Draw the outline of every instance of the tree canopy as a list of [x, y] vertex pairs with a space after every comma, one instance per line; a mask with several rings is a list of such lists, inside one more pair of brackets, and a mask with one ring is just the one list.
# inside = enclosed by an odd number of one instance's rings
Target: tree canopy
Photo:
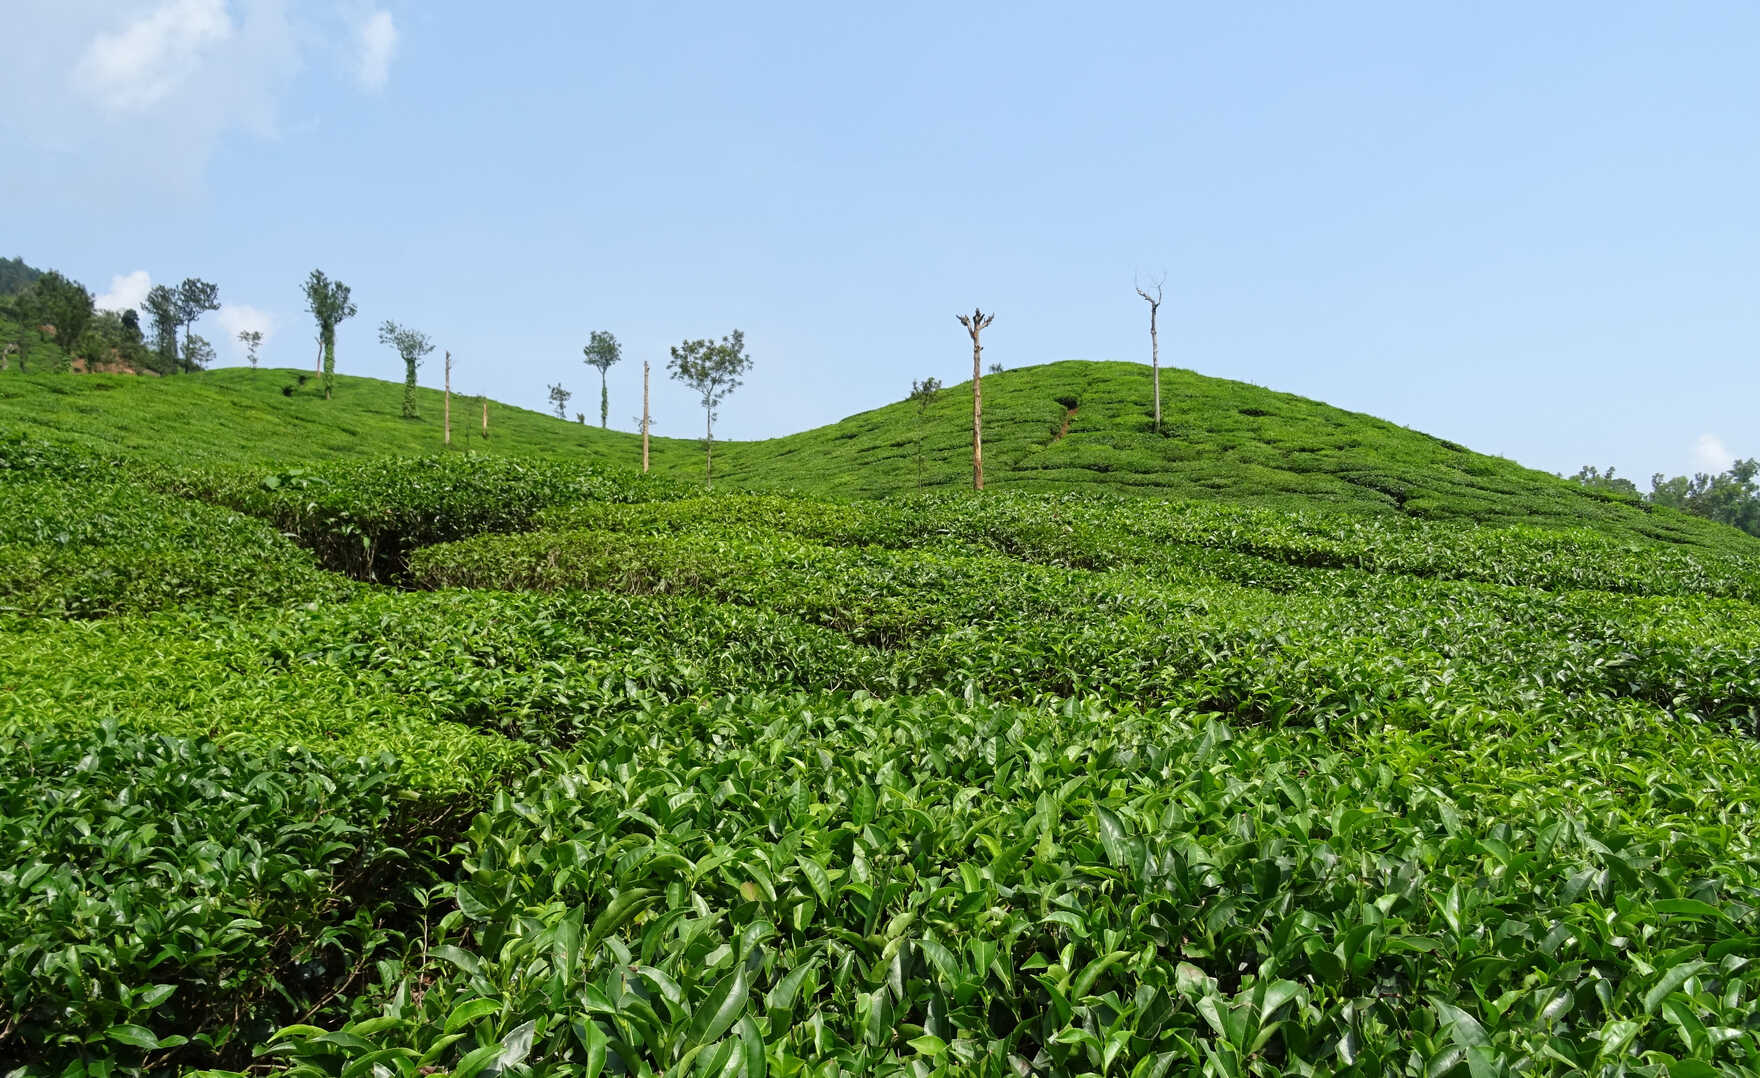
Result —
[[335, 360], [335, 331], [338, 323], [354, 316], [357, 312], [349, 287], [340, 281], [329, 279], [320, 269], [313, 269], [303, 285], [308, 310], [318, 324], [318, 336], [323, 358], [323, 386], [326, 399], [330, 399], [333, 393]]
[[588, 345], [583, 347], [584, 362], [601, 373], [601, 428], [608, 427], [608, 392], [605, 376], [609, 368], [621, 360], [621, 347], [616, 337], [608, 331], [592, 331]]
[[746, 353], [742, 330], [735, 329], [719, 341], [708, 339], [687, 340], [672, 348], [668, 369], [671, 378], [687, 385], [699, 394], [705, 413], [706, 484], [712, 486], [713, 425], [720, 403], [741, 385], [743, 376], [751, 368], [753, 361]]
[[416, 372], [424, 357], [434, 351], [434, 346], [426, 334], [412, 328], [402, 326], [391, 320], [387, 320], [380, 326], [378, 335], [380, 342], [394, 348], [406, 366], [406, 373], [402, 415], [406, 419], [416, 417], [415, 406]]

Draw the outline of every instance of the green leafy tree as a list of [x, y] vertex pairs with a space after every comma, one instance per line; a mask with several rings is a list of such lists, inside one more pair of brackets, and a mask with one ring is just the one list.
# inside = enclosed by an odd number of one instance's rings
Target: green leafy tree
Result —
[[239, 332], [237, 338], [246, 348], [248, 361], [253, 369], [258, 368], [259, 350], [264, 336], [261, 330], [247, 330]]
[[566, 410], [568, 401], [572, 396], [572, 392], [567, 390], [560, 384], [553, 384], [548, 387], [548, 400], [558, 419], [566, 419]]
[[157, 358], [157, 368], [161, 374], [172, 374], [177, 368], [178, 362], [177, 334], [180, 324], [179, 320], [177, 292], [166, 285], [155, 285], [150, 288], [143, 304], [151, 324], [152, 350]]
[[1760, 459], [1738, 459], [1722, 474], [1697, 473], [1692, 477], [1679, 476], [1665, 479], [1660, 473], [1654, 474], [1649, 499], [1653, 504], [1669, 506], [1760, 536]]
[[942, 388], [942, 384], [939, 379], [931, 377], [920, 381], [914, 381], [909, 399], [917, 405], [917, 429], [916, 442], [917, 486], [921, 488], [923, 480], [923, 450], [928, 411], [938, 396]]
[[18, 294], [24, 292], [38, 279], [42, 276], [42, 272], [27, 264], [20, 258], [16, 257], [9, 259], [0, 259], [0, 296]]
[[1585, 465], [1574, 475], [1568, 478], [1577, 483], [1590, 488], [1628, 494], [1635, 497], [1640, 496], [1640, 492], [1633, 480], [1615, 476], [1616, 469], [1611, 466], [1604, 471], [1590, 465]]
[[[186, 359], [194, 326], [204, 313], [219, 310], [218, 289], [216, 284], [192, 277], [182, 281], [176, 290], [176, 306], [178, 318], [185, 331], [185, 345]], [[207, 350], [212, 353], [211, 347]]]
[[89, 290], [57, 271], [50, 270], [38, 278], [21, 297], [20, 307], [32, 326], [53, 326], [55, 342], [70, 355], [94, 314], [93, 300]]
[[139, 370], [146, 366], [146, 350], [142, 342], [138, 321], [132, 310], [120, 314], [106, 309], [95, 313], [75, 347], [74, 353], [86, 359], [89, 371], [111, 364], [119, 364], [128, 369]]
[[185, 370], [193, 371], [204, 370], [213, 362], [216, 356], [215, 349], [206, 339], [199, 335], [189, 334], [185, 339], [182, 358], [182, 362]]
[[309, 275], [303, 287], [307, 302], [307, 309], [313, 315], [318, 327], [318, 337], [322, 358], [323, 385], [325, 398], [330, 400], [333, 394], [335, 365], [335, 337], [338, 324], [356, 314], [358, 309], [351, 299], [350, 288], [341, 282], [331, 280], [320, 270], [314, 269]]
[[393, 348], [405, 364], [406, 372], [402, 411], [403, 418], [410, 419], [416, 418], [415, 401], [415, 392], [417, 384], [417, 370], [425, 356], [431, 353], [434, 347], [427, 335], [419, 331], [399, 325], [388, 319], [379, 328], [379, 341]]
[[590, 341], [583, 349], [586, 364], [599, 370], [601, 377], [601, 429], [608, 427], [608, 391], [605, 377], [609, 368], [621, 360], [621, 346], [612, 332], [593, 331], [590, 335]]
[[705, 413], [706, 486], [712, 490], [713, 424], [720, 404], [742, 384], [742, 378], [754, 363], [746, 353], [742, 331], [736, 329], [718, 342], [708, 339], [687, 340], [672, 348], [668, 369], [671, 378], [687, 385], [699, 394]]

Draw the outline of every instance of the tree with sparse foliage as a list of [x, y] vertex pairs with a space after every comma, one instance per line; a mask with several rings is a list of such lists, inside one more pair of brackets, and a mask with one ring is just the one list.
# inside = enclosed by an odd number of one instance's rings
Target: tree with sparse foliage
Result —
[[318, 341], [321, 349], [324, 395], [327, 400], [332, 398], [335, 367], [335, 335], [338, 324], [358, 313], [356, 306], [352, 301], [349, 287], [341, 282], [331, 280], [320, 270], [314, 269], [309, 275], [303, 287], [309, 311], [318, 324]]
[[143, 304], [151, 323], [152, 349], [157, 358], [159, 371], [165, 375], [175, 372], [178, 367], [177, 333], [180, 326], [176, 292], [166, 285], [155, 285], [150, 288]]
[[548, 387], [548, 399], [558, 419], [566, 419], [567, 404], [573, 393], [567, 390], [560, 384], [553, 384]]
[[[176, 290], [176, 307], [178, 319], [185, 331], [185, 352], [187, 358], [194, 327], [204, 313], [219, 310], [218, 289], [216, 284], [192, 277], [182, 281]], [[212, 353], [211, 347], [207, 350]]]
[[751, 368], [753, 361], [746, 353], [742, 331], [736, 329], [718, 342], [708, 339], [687, 340], [672, 348], [668, 370], [672, 378], [687, 385], [700, 395], [705, 414], [706, 486], [712, 490], [713, 424], [719, 405], [742, 384], [742, 377]]
[[606, 374], [610, 366], [614, 365], [621, 360], [621, 347], [613, 333], [602, 331], [592, 331], [588, 345], [583, 347], [584, 361], [587, 365], [598, 369], [601, 375], [601, 429], [608, 427], [608, 394]]
[[261, 330], [247, 330], [238, 332], [237, 339], [246, 347], [248, 360], [252, 369], [257, 369], [259, 360], [259, 351], [264, 335]]
[[923, 479], [923, 449], [928, 410], [939, 394], [942, 384], [938, 378], [930, 377], [920, 381], [914, 381], [909, 399], [916, 403], [918, 420], [916, 442], [917, 486], [921, 488]]
[[393, 321], [387, 319], [378, 330], [378, 338], [380, 342], [392, 348], [398, 353], [406, 368], [402, 410], [402, 417], [406, 419], [417, 419], [415, 407], [415, 393], [417, 386], [417, 371], [424, 357], [432, 352], [434, 347], [427, 335], [411, 328], [401, 326]]

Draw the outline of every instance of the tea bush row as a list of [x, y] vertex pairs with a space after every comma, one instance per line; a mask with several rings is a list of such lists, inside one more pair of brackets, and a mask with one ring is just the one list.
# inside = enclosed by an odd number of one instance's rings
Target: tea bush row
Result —
[[1410, 701], [1466, 700], [1497, 708], [1538, 707], [1552, 696], [1584, 698], [1579, 709], [1592, 716], [1596, 699], [1627, 697], [1752, 729], [1760, 699], [1760, 621], [1747, 604], [1711, 599], [1655, 599], [1594, 593], [1554, 594], [1526, 589], [1335, 571], [1328, 583], [1290, 594], [1233, 584], [1181, 566], [1172, 580], [1132, 572], [1092, 573], [987, 556], [867, 547], [830, 547], [732, 526], [669, 536], [577, 531], [487, 537], [425, 549], [412, 562], [413, 579], [430, 586], [696, 596], [765, 610], [846, 635], [851, 641], [897, 653], [890, 682], [902, 689], [976, 684], [994, 695], [1091, 694], [1138, 706], [1175, 703], [1256, 719], [1315, 721]]
[[224, 509], [148, 491], [109, 478], [101, 482], [34, 481], [0, 485], [6, 512], [0, 515], [0, 604], [11, 617], [95, 617], [172, 608], [220, 611], [342, 599], [354, 589], [348, 581], [319, 570], [312, 557], [265, 524]]
[[529, 748], [491, 731], [480, 731], [444, 718], [377, 681], [323, 664], [264, 662], [262, 638], [295, 613], [273, 611], [242, 616], [202, 618], [182, 612], [96, 622], [39, 623], [28, 631], [0, 632], [0, 736], [60, 731], [71, 738], [111, 720], [133, 730], [213, 740], [227, 747], [260, 751], [296, 747], [331, 760], [393, 758], [399, 787], [427, 799], [484, 792], [498, 780], [526, 766]]
[[[1753, 947], [1760, 925], [1753, 772], [1721, 734], [1662, 729], [1640, 715], [1602, 730], [1487, 728], [1472, 714], [1337, 746], [1309, 731], [1236, 731], [1201, 715], [1115, 713], [1089, 703], [1029, 711], [931, 696], [890, 700], [738, 697], [660, 707], [586, 731], [577, 750], [502, 796], [471, 827], [458, 903], [417, 965], [401, 971], [378, 1014], [343, 1027], [293, 1026], [277, 1040], [298, 1076], [377, 1066], [389, 1073], [950, 1075], [1067, 1074], [1716, 1074], [1760, 1067]], [[1512, 738], [1520, 759], [1483, 759], [1490, 734]]]
[[1476, 527], [1389, 517], [1261, 508], [1208, 501], [1162, 501], [1090, 495], [1029, 495], [1000, 492], [979, 499], [964, 495], [912, 495], [876, 502], [845, 505], [777, 496], [720, 496], [646, 505], [574, 504], [539, 514], [543, 527], [666, 533], [718, 524], [739, 524], [772, 529], [828, 545], [942, 548], [954, 544], [1032, 561], [1094, 569], [1197, 559], [1198, 564], [1225, 552], [1300, 569], [1356, 569], [1375, 573], [1485, 582], [1557, 591], [1598, 590], [1644, 595], [1709, 595], [1760, 601], [1760, 544], [1729, 528], [1728, 545], [1716, 548], [1615, 538], [1592, 530], [1524, 526]]
[[164, 484], [175, 493], [218, 503], [265, 520], [315, 553], [324, 566], [362, 580], [397, 580], [410, 553], [423, 545], [484, 533], [523, 530], [540, 509], [582, 500], [620, 502], [677, 496], [678, 487], [664, 480], [623, 469], [564, 464], [549, 461], [467, 454], [461, 456], [385, 457], [286, 470], [265, 475], [256, 472], [187, 470], [165, 477]]

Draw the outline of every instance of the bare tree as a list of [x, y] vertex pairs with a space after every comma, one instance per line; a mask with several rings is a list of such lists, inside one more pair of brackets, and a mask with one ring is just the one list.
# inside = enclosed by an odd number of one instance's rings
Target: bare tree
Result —
[[973, 347], [973, 481], [975, 490], [983, 491], [981, 420], [982, 415], [981, 396], [981, 348], [980, 333], [994, 321], [994, 313], [986, 315], [976, 307], [971, 315], [958, 315], [958, 322], [967, 328]]
[[651, 420], [649, 408], [650, 363], [644, 359], [643, 406], [641, 421], [642, 449], [642, 471], [646, 474], [649, 470], [649, 435]]
[[1152, 362], [1154, 394], [1154, 430], [1158, 435], [1161, 430], [1161, 398], [1159, 380], [1157, 318], [1159, 307], [1162, 301], [1165, 272], [1151, 283], [1153, 295], [1140, 283], [1135, 284], [1136, 293], [1150, 304], [1151, 316], [1150, 327], [1152, 350]]
[[450, 446], [450, 376], [453, 366], [453, 362], [449, 351], [445, 351], [444, 356], [443, 423], [443, 443]]

